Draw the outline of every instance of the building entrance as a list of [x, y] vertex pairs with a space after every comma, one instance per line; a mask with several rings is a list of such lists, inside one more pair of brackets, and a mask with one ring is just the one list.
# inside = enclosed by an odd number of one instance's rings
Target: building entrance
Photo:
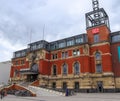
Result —
[[38, 76], [38, 74], [30, 74], [28, 75], [27, 76], [27, 80], [28, 82], [32, 82], [36, 80], [37, 80]]
[[102, 81], [98, 81], [97, 84], [97, 92], [101, 93], [102, 91], [103, 93], [103, 82]]
[[56, 83], [54, 81], [52, 84], [52, 88], [55, 89], [56, 89]]
[[79, 91], [79, 82], [75, 82], [74, 85], [74, 87], [75, 91]]
[[67, 88], [67, 83], [65, 82], [63, 82], [63, 90], [66, 90]]

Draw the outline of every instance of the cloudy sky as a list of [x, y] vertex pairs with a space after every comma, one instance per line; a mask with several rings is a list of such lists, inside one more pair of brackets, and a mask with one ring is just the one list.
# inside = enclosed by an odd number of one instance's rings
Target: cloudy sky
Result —
[[[13, 52], [22, 49], [26, 48], [28, 43], [30, 43], [30, 38], [32, 42], [37, 41], [43, 39], [43, 28], [45, 24], [45, 28], [44, 32], [45, 34], [44, 39], [48, 41], [51, 41], [79, 34], [84, 33], [86, 32], [85, 23], [85, 13], [86, 13], [92, 10], [92, 0], [0, 0], [0, 62], [4, 61], [9, 60], [12, 58]], [[120, 30], [120, 16], [119, 18], [120, 12], [120, 5], [119, 0], [99, 0], [100, 4], [101, 5], [99, 6], [104, 8], [108, 14], [110, 19], [111, 31], [116, 31]], [[31, 35], [29, 34], [32, 33]]]

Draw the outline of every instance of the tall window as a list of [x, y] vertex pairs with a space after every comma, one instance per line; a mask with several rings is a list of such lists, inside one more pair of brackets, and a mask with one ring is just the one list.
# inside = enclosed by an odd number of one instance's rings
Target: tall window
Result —
[[57, 69], [56, 65], [53, 65], [53, 71], [52, 69], [53, 74], [52, 72], [53, 76], [55, 76], [57, 75]]
[[52, 54], [52, 59], [57, 59], [57, 54]]
[[68, 52], [62, 52], [62, 58], [67, 58], [68, 56]]
[[102, 61], [100, 52], [96, 52], [95, 57], [95, 59], [96, 63], [95, 61], [96, 65], [96, 73], [102, 73], [102, 66], [101, 62], [102, 64], [101, 60]]
[[74, 65], [74, 74], [76, 75], [80, 73], [80, 67], [78, 62], [77, 61]]
[[100, 64], [96, 64], [96, 72], [98, 73], [102, 73], [102, 65]]
[[94, 37], [94, 42], [99, 42], [99, 34], [95, 34]]
[[67, 75], [67, 65], [68, 64], [64, 63], [62, 68], [63, 74], [63, 75]]
[[16, 61], [15, 64], [18, 65], [18, 61]]
[[25, 64], [25, 61], [23, 60], [21, 60], [21, 64]]

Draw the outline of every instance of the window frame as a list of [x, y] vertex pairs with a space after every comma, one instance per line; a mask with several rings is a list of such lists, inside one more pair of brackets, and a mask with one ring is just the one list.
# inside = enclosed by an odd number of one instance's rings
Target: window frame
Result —
[[[79, 75], [80, 73], [80, 66], [79, 62], [75, 62], [73, 67], [74, 71], [74, 75]], [[78, 66], [77, 68], [75, 67]]]
[[95, 33], [97, 34], [94, 34], [94, 43], [96, 43], [100, 41], [100, 38], [99, 33]]
[[[67, 75], [68, 73], [68, 66], [65, 62], [62, 66], [62, 75]], [[65, 71], [64, 73], [64, 69], [66, 69]]]

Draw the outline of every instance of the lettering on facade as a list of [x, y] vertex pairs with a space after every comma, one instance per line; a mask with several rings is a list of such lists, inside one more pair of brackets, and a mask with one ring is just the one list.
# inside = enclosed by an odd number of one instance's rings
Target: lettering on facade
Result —
[[93, 30], [92, 28], [92, 33], [95, 34], [99, 33], [99, 28], [94, 28]]

